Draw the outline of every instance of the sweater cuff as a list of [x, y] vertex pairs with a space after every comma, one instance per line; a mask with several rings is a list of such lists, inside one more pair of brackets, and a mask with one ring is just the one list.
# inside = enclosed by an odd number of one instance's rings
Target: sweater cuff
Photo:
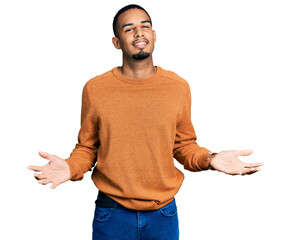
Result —
[[74, 159], [73, 159], [69, 157], [70, 158], [68, 158], [64, 160], [68, 163], [70, 170], [70, 179], [71, 181], [75, 181], [82, 180], [83, 178], [83, 174], [77, 171], [78, 167], [77, 167], [75, 162]]
[[210, 154], [213, 153], [213, 152], [205, 148], [202, 149], [204, 150], [200, 150], [198, 162], [197, 162], [199, 167], [201, 170], [205, 170], [212, 169], [211, 165], [210, 164], [211, 159], [210, 158]]

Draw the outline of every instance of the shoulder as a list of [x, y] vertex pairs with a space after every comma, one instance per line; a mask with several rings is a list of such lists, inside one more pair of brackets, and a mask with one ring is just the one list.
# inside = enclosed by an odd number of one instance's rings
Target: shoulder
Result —
[[83, 96], [90, 97], [97, 97], [98, 93], [105, 86], [108, 81], [109, 78], [112, 78], [113, 72], [112, 74], [112, 70], [109, 70], [109, 71], [91, 78], [92, 79], [87, 80], [83, 86]]
[[168, 78], [171, 81], [184, 86], [184, 87], [189, 88], [189, 84], [188, 81], [181, 77], [179, 75], [172, 71], [163, 69], [162, 67], [159, 67], [161, 72], [161, 75]]
[[95, 76], [90, 79], [85, 83], [84, 87], [92, 87], [100, 85], [109, 78], [112, 77], [113, 73], [112, 70], [110, 70], [100, 75]]
[[98, 75], [86, 81], [83, 87], [83, 92], [91, 93], [95, 95], [103, 89], [107, 87], [109, 86], [107, 85], [112, 85], [112, 81], [109, 80], [113, 78], [113, 69], [110, 70], [100, 75]]

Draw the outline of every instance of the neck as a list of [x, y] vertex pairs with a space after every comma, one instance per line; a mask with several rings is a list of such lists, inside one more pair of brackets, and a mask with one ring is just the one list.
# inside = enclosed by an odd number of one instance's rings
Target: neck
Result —
[[124, 76], [130, 78], [138, 79], [147, 78], [155, 74], [156, 70], [155, 66], [154, 68], [152, 57], [151, 56], [147, 59], [141, 60], [127, 61], [123, 56], [123, 64], [121, 68], [119, 68], [120, 73]]

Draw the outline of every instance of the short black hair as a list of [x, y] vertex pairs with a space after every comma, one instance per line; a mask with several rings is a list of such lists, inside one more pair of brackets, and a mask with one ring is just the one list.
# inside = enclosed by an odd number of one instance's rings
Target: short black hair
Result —
[[115, 37], [118, 37], [117, 25], [118, 23], [118, 18], [120, 15], [128, 10], [133, 9], [140, 9], [144, 11], [148, 16], [150, 20], [151, 26], [152, 24], [152, 22], [150, 16], [146, 10], [140, 6], [135, 4], [131, 4], [129, 5], [128, 5], [120, 9], [116, 14], [113, 20], [113, 30]]

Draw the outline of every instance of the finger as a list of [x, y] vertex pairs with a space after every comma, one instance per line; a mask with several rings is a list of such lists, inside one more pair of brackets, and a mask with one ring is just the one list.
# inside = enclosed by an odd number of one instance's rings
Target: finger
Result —
[[51, 187], [49, 188], [54, 189], [59, 185], [61, 184], [59, 183], [52, 183]]
[[34, 177], [38, 180], [45, 179], [47, 178], [43, 175], [45, 174], [36, 174], [35, 172]]
[[248, 168], [250, 169], [245, 169], [242, 174], [243, 175], [247, 175], [245, 174], [249, 175], [252, 174], [261, 170], [260, 168]]
[[29, 171], [30, 170], [37, 171], [37, 172], [42, 171], [40, 166], [28, 166]]
[[53, 162], [57, 159], [57, 156], [49, 154], [49, 153], [41, 151], [39, 151], [39, 155], [45, 159], [50, 161]]
[[46, 152], [40, 151], [38, 152], [41, 157], [45, 159], [49, 160], [49, 156], [50, 154]]
[[262, 163], [246, 163], [245, 166], [245, 168], [250, 168], [259, 167], [265, 165]]
[[51, 182], [51, 180], [47, 179], [42, 179], [37, 182], [40, 184], [45, 185]]
[[239, 156], [247, 156], [253, 153], [253, 151], [251, 150], [241, 150], [238, 152]]

